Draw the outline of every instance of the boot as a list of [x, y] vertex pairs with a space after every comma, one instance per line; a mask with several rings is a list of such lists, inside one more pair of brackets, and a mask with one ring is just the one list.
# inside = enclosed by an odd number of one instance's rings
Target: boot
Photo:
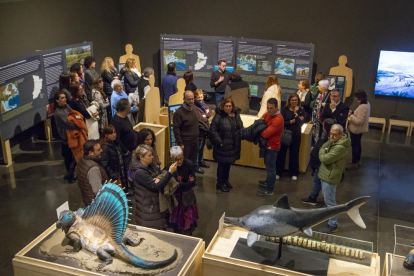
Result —
[[209, 165], [204, 161], [199, 163], [201, 164], [198, 166], [206, 168], [210, 168], [210, 165]]
[[72, 174], [73, 175], [68, 175], [67, 178], [68, 183], [69, 181], [69, 184], [72, 184], [76, 182], [75, 176]]
[[204, 172], [201, 168], [197, 166], [195, 169], [195, 172], [200, 174], [204, 174]]
[[229, 181], [226, 181], [224, 185], [225, 185], [225, 187], [229, 188], [227, 189], [232, 189], [233, 187], [230, 183]]
[[221, 190], [223, 192], [229, 192], [229, 191], [225, 185], [226, 184], [221, 184], [217, 183], [216, 186], [216, 190]]

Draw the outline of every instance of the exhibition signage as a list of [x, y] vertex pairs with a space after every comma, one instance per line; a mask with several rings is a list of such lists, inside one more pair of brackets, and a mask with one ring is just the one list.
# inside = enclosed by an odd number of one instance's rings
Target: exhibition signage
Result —
[[169, 123], [170, 141], [170, 148], [176, 145], [176, 142], [173, 130], [173, 118], [174, 114], [178, 108], [182, 106], [182, 104], [177, 104], [179, 105], [174, 105], [168, 106], [168, 113]]
[[84, 58], [93, 54], [92, 49], [92, 42], [59, 47], [42, 51], [38, 51], [33, 54], [20, 57], [0, 64], [0, 127], [2, 140], [8, 140], [17, 134], [47, 119], [47, 108], [48, 104], [52, 103], [55, 92], [59, 89], [59, 76], [64, 72], [68, 72], [71, 65], [77, 62], [83, 63]]
[[246, 81], [251, 85], [257, 86], [257, 94], [252, 96], [262, 97], [265, 90], [268, 75], [275, 74], [278, 78], [283, 92], [282, 96], [282, 100], [286, 100], [289, 94], [298, 90], [297, 84], [299, 79], [307, 79], [311, 82], [313, 62], [314, 48], [313, 44], [280, 41], [227, 37], [205, 36], [173, 35], [160, 35], [160, 49], [161, 75], [166, 74], [168, 62], [176, 62], [176, 75], [181, 78], [186, 71], [192, 71], [194, 75], [197, 87], [207, 92], [213, 92], [214, 90], [210, 85], [211, 73], [218, 69], [218, 60], [226, 60], [228, 71], [236, 70], [240, 71], [244, 81]]

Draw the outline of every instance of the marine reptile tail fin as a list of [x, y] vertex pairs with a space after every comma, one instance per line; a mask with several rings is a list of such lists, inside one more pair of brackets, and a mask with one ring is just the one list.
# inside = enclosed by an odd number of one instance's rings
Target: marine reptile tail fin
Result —
[[116, 248], [117, 254], [119, 258], [124, 260], [132, 264], [137, 267], [140, 267], [146, 269], [152, 269], [164, 267], [174, 262], [177, 258], [178, 254], [176, 249], [174, 249], [174, 255], [169, 258], [165, 260], [161, 261], [148, 261], [137, 256], [132, 253], [123, 245], [119, 245], [120, 248]]
[[360, 207], [368, 201], [370, 197], [368, 196], [364, 196], [366, 197], [361, 197], [353, 200], [347, 203], [346, 205], [348, 208], [348, 209], [347, 213], [352, 220], [360, 227], [365, 229], [367, 227], [366, 226], [360, 215], [359, 210]]

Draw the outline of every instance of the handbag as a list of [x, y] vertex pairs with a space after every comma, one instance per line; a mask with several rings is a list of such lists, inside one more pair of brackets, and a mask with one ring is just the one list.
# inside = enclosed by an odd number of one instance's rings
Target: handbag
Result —
[[190, 206], [194, 204], [195, 200], [195, 194], [193, 190], [194, 189], [190, 189], [190, 190], [182, 192], [182, 200], [183, 206]]
[[284, 128], [281, 138], [281, 144], [288, 146], [290, 146], [292, 142], [292, 131], [285, 129]]

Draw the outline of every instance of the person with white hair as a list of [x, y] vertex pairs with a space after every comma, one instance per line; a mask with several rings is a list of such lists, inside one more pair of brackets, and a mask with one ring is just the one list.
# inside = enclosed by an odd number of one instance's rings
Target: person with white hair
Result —
[[190, 236], [197, 226], [198, 212], [197, 204], [195, 195], [193, 188], [196, 184], [196, 180], [193, 162], [185, 158], [181, 146], [173, 146], [170, 150], [170, 156], [172, 160], [177, 166], [177, 170], [172, 174], [178, 183], [178, 187], [174, 193], [174, 195], [178, 202], [178, 206], [175, 207], [170, 215], [169, 222], [175, 233], [185, 234]]
[[[114, 116], [117, 112], [116, 107], [119, 100], [124, 98], [128, 100], [128, 96], [123, 90], [123, 86], [121, 81], [117, 79], [116, 79], [112, 81], [111, 86], [113, 90], [113, 94], [112, 92], [111, 97], [110, 103], [111, 101], [111, 106], [112, 116]], [[136, 107], [131, 107], [131, 112], [132, 112], [136, 113], [138, 110], [138, 108]]]
[[[344, 169], [348, 152], [351, 145], [351, 140], [348, 133], [344, 133], [343, 127], [339, 124], [334, 124], [330, 130], [330, 139], [324, 144], [323, 144], [319, 151], [319, 157], [321, 164], [319, 168], [318, 176], [321, 181], [322, 193], [326, 206], [329, 207], [336, 206], [336, 186], [340, 183]], [[328, 223], [319, 231], [323, 233], [333, 233], [338, 231], [338, 218], [336, 216], [329, 219]]]
[[313, 107], [312, 114], [312, 125], [313, 123], [312, 130], [312, 145], [315, 145], [320, 137], [322, 133], [321, 121], [320, 120], [321, 112], [329, 98], [328, 88], [329, 86], [329, 80], [324, 79], [319, 81], [318, 86], [319, 93], [316, 97]]

